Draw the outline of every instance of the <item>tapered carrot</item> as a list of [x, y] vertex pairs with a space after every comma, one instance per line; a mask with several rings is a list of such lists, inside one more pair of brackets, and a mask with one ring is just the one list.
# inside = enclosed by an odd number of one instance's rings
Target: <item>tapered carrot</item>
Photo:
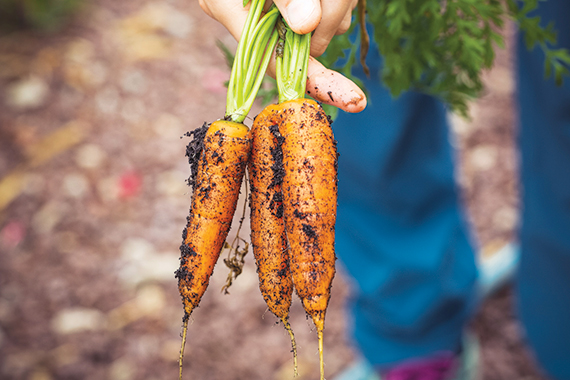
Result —
[[310, 315], [317, 329], [319, 343], [320, 379], [324, 380], [323, 335], [325, 316], [329, 300], [332, 281], [335, 274], [335, 258], [334, 245], [337, 199], [337, 150], [329, 119], [319, 104], [312, 100], [304, 99], [307, 75], [310, 41], [310, 35], [298, 35], [285, 26], [285, 33], [280, 33], [282, 49], [277, 55], [276, 76], [279, 93], [279, 102], [277, 111], [279, 130], [284, 139], [282, 147], [284, 176], [282, 187], [285, 223], [290, 249], [290, 263], [294, 286], [306, 312]]
[[283, 178], [283, 156], [281, 148], [283, 140], [273, 119], [277, 106], [268, 106], [256, 117], [251, 131], [252, 137], [252, 149], [248, 169], [250, 184], [250, 211], [251, 239], [258, 272], [260, 290], [270, 311], [280, 318], [290, 335], [294, 354], [294, 372], [297, 376], [297, 364], [296, 345], [293, 333], [288, 320], [289, 311], [292, 300], [293, 285], [290, 268], [287, 238], [283, 216], [283, 206], [281, 189]]
[[295, 290], [302, 301], [305, 310], [311, 317], [317, 329], [321, 366], [321, 378], [324, 378], [323, 343], [322, 337], [332, 281], [335, 274], [335, 254], [334, 250], [337, 196], [337, 154], [335, 142], [327, 116], [316, 102], [306, 99], [300, 99], [280, 103], [282, 119], [279, 129], [284, 138], [283, 149], [283, 165], [284, 169], [283, 192], [284, 212], [287, 234], [290, 246], [291, 268]]
[[240, 189], [251, 147], [249, 128], [240, 123], [220, 119], [210, 125], [205, 124], [201, 129], [194, 132], [194, 139], [187, 148], [187, 155], [193, 171], [190, 181], [193, 191], [190, 214], [187, 220], [187, 225], [183, 232], [183, 242], [180, 248], [181, 253], [179, 269], [174, 273], [178, 281], [179, 291], [183, 301], [184, 315], [183, 339], [180, 354], [180, 379], [182, 375], [182, 362], [189, 316], [198, 305], [206, 289], [230, 228], [237, 203]]
[[303, 302], [305, 309], [313, 319], [318, 329], [322, 329], [326, 307], [330, 294], [330, 286], [335, 272], [334, 265], [335, 261], [334, 244], [337, 198], [337, 153], [334, 139], [327, 116], [316, 102], [306, 99], [300, 99], [281, 103], [283, 119], [279, 127], [284, 138], [283, 149], [284, 174], [283, 193], [287, 231], [291, 251], [293, 279], [297, 293]]
[[189, 316], [198, 304], [206, 288], [230, 228], [251, 146], [248, 129], [244, 124], [221, 120], [211, 124], [204, 137], [202, 150], [199, 158], [193, 192], [193, 198], [187, 225], [183, 233], [183, 243], [181, 247], [181, 265], [175, 276], [179, 279], [179, 290], [183, 300], [186, 315]]

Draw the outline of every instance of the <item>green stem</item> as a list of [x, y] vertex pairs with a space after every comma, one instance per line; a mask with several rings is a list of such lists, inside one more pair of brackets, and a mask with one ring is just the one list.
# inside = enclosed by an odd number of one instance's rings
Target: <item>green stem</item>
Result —
[[[245, 50], [250, 40], [250, 32], [252, 28], [258, 21], [263, 4], [263, 0], [252, 0], [245, 24], [240, 39], [236, 53], [228, 87], [227, 100], [227, 108], [235, 108], [240, 101], [240, 97], [236, 87], [239, 85], [238, 77], [243, 65], [242, 58], [245, 54]], [[245, 6], [248, 3], [244, 3]]]
[[240, 117], [233, 121], [241, 122], [245, 119], [253, 104], [257, 95], [259, 89], [263, 80], [264, 74], [268, 66], [271, 59], [271, 53], [274, 49], [277, 42], [278, 37], [277, 32], [273, 32], [271, 39], [268, 45], [268, 50], [269, 54], [264, 55], [263, 61], [260, 67], [260, 71], [256, 78], [253, 86], [242, 106], [235, 111], [235, 115]]
[[226, 107], [226, 119], [238, 122], [243, 122], [251, 108], [258, 92], [270, 61], [271, 55], [277, 41], [277, 34], [275, 27], [279, 13], [274, 4], [265, 15], [260, 19], [265, 0], [251, 0], [250, 8], [237, 50], [233, 65], [228, 88]]
[[[264, 55], [263, 54], [272, 36], [266, 30], [272, 30], [276, 22], [279, 15], [277, 8], [274, 8], [264, 16], [255, 29], [253, 39], [255, 42], [252, 47], [253, 50], [247, 52], [246, 56], [254, 58], [254, 62], [250, 61], [245, 64], [252, 65], [254, 68], [259, 66]], [[252, 86], [257, 76], [258, 76], [255, 70], [248, 70], [244, 82], [244, 88], [248, 89], [252, 89]], [[274, 46], [270, 46], [269, 51], [273, 51]]]
[[277, 54], [276, 69], [276, 78], [279, 95], [279, 104], [289, 100], [299, 99], [303, 99], [305, 96], [310, 47], [311, 34], [300, 35], [293, 32], [282, 20], [278, 28], [283, 28], [287, 32], [282, 34], [281, 41], [278, 43], [283, 45], [282, 54]]

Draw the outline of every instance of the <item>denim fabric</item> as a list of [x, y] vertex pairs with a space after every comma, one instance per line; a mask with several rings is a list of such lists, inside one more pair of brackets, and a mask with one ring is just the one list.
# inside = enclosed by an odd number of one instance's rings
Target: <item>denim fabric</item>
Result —
[[454, 172], [453, 157], [444, 107], [432, 97], [409, 92], [394, 101], [378, 79], [380, 57], [372, 53], [369, 62], [373, 77], [365, 80], [370, 103], [363, 113], [351, 115], [341, 113], [333, 125], [339, 151], [339, 203], [337, 219], [336, 251], [341, 263], [354, 279], [356, 291], [351, 303], [353, 335], [364, 355], [374, 366], [382, 366], [405, 359], [423, 356], [438, 351], [453, 351], [459, 348], [464, 325], [475, 307], [474, 286], [477, 275], [473, 252], [460, 208]]
[[[521, 255], [517, 292], [518, 309], [529, 341], [540, 363], [550, 376], [559, 380], [570, 379], [570, 79], [566, 79], [564, 86], [557, 87], [552, 78], [544, 80], [544, 56], [538, 47], [531, 52], [527, 51], [522, 36], [519, 40], [517, 55], [518, 68], [517, 79], [519, 84], [518, 99], [520, 110], [520, 126], [519, 139], [521, 152], [522, 214], [522, 223], [520, 231]], [[539, 11], [535, 13], [541, 17], [543, 26], [553, 20], [558, 31], [558, 42], [560, 47], [570, 48], [570, 2], [550, 0], [539, 4]]]

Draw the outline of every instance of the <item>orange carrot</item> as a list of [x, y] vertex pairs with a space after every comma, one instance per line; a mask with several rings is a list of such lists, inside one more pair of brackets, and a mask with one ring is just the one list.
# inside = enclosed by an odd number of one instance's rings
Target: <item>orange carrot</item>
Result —
[[175, 273], [184, 308], [182, 342], [179, 358], [179, 379], [182, 380], [182, 367], [189, 316], [198, 305], [206, 289], [230, 228], [251, 146], [248, 128], [244, 124], [223, 120], [219, 120], [194, 132], [194, 140], [188, 145], [187, 152], [193, 173], [189, 181], [193, 188], [191, 207], [187, 225], [183, 232], [183, 243], [180, 247], [181, 252], [180, 267]]
[[[297, 99], [266, 107], [257, 117], [252, 130], [253, 147], [249, 167], [252, 186], [251, 213], [252, 241], [257, 259], [256, 246], [263, 248], [272, 255], [271, 259], [272, 267], [258, 258], [258, 269], [262, 291], [271, 310], [276, 314], [284, 311], [275, 306], [284, 301], [289, 309], [290, 301], [286, 294], [282, 294], [279, 302], [274, 301], [278, 282], [266, 284], [281, 267], [285, 267], [285, 256], [289, 258], [293, 284], [305, 310], [315, 323], [319, 340], [319, 348], [321, 379], [324, 379], [323, 340], [324, 321], [330, 295], [331, 284], [335, 273], [335, 261], [334, 244], [337, 197], [337, 156], [336, 145], [329, 120], [319, 104], [312, 100]], [[282, 193], [284, 225], [289, 246], [289, 255], [279, 253], [285, 243], [282, 229], [281, 210], [278, 203], [271, 201], [277, 198], [274, 189], [276, 172]], [[273, 158], [282, 153], [282, 162]]]
[[306, 310], [313, 318], [318, 329], [322, 329], [324, 316], [330, 293], [331, 282], [335, 272], [334, 233], [336, 218], [337, 194], [337, 155], [336, 146], [328, 118], [320, 106], [315, 102], [307, 98], [281, 103], [283, 120], [279, 127], [285, 140], [283, 144], [284, 179], [283, 192], [287, 232], [291, 249], [293, 278], [297, 292], [302, 300]]
[[324, 379], [323, 342], [324, 321], [330, 295], [331, 284], [335, 273], [335, 258], [334, 245], [337, 199], [337, 154], [336, 145], [328, 117], [316, 101], [305, 99], [296, 99], [279, 104], [281, 120], [279, 130], [284, 139], [283, 148], [283, 158], [284, 178], [282, 187], [286, 230], [290, 246], [291, 268], [294, 286], [307, 314], [311, 317], [316, 326], [319, 339], [319, 349], [321, 373], [321, 379]]
[[180, 268], [176, 273], [185, 311], [186, 319], [198, 304], [208, 285], [212, 273], [230, 228], [251, 146], [248, 128], [243, 124], [222, 120], [211, 124], [205, 134], [202, 147], [199, 154], [199, 160], [195, 166], [192, 203], [187, 225], [183, 233], [183, 243], [181, 247], [181, 259]]
[[281, 144], [283, 140], [273, 119], [277, 106], [268, 106], [256, 117], [251, 131], [252, 137], [252, 149], [248, 169], [251, 193], [250, 200], [251, 215], [250, 220], [253, 251], [256, 260], [260, 290], [270, 311], [280, 318], [290, 335], [294, 354], [294, 372], [297, 376], [297, 364], [296, 345], [293, 333], [288, 320], [289, 311], [292, 300], [293, 283], [289, 266], [289, 257], [283, 213], [282, 193], [281, 188], [283, 177]]

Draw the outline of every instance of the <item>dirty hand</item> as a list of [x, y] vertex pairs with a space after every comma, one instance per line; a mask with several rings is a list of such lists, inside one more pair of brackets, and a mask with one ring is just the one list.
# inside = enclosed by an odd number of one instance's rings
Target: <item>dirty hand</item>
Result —
[[[339, 73], [326, 68], [313, 57], [323, 54], [333, 36], [347, 31], [350, 26], [352, 9], [356, 6], [358, 0], [272, 0], [275, 4], [293, 31], [304, 34], [315, 31], [311, 38], [311, 56], [308, 68], [307, 91], [312, 97], [321, 102], [335, 106], [347, 112], [361, 112], [366, 106], [366, 97], [360, 88], [354, 83]], [[246, 18], [249, 7], [243, 8], [243, 0], [199, 0], [200, 5], [207, 14], [224, 25], [235, 38], [239, 40]], [[274, 61], [268, 70], [270, 75], [274, 77], [275, 67]]]

